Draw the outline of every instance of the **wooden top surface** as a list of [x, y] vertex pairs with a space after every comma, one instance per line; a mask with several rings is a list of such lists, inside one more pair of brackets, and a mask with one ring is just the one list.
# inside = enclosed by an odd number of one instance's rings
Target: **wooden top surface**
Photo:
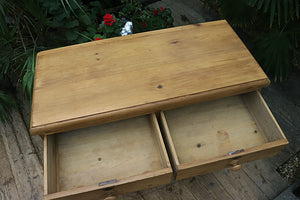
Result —
[[206, 95], [216, 96], [216, 94], [224, 92], [219, 97], [241, 93], [263, 87], [269, 84], [268, 78], [230, 26], [225, 20], [178, 27], [91, 42], [40, 52], [37, 56], [34, 88], [31, 121], [31, 134], [50, 134], [130, 117], [170, 108], [169, 103], [173, 107], [178, 107], [184, 104], [188, 104], [207, 100]]

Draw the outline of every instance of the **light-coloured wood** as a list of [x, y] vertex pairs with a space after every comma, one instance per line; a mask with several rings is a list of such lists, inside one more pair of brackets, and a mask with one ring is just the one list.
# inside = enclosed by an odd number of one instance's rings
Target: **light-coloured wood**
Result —
[[168, 125], [176, 150], [178, 157], [180, 163], [188, 163], [201, 160], [209, 160], [212, 158], [228, 155], [228, 153], [236, 150], [245, 149], [258, 145], [264, 144], [265, 142], [261, 132], [257, 129], [256, 125], [242, 100], [239, 96], [234, 96], [217, 100], [171, 110], [165, 112]]
[[58, 175], [57, 164], [58, 166], [57, 160], [58, 162], [57, 155], [57, 148], [56, 137], [54, 136], [44, 136], [44, 195], [45, 195], [57, 192], [59, 188], [58, 183]]
[[165, 116], [163, 112], [160, 112], [160, 118], [162, 126], [162, 130], [166, 136], [164, 137], [167, 144], [167, 148], [168, 148], [171, 155], [171, 158], [175, 164], [175, 171], [178, 164], [179, 166], [179, 162], [175, 147], [173, 142], [172, 137], [169, 130]]
[[288, 144], [287, 140], [283, 139], [278, 141], [269, 143], [251, 148], [246, 150], [242, 153], [236, 155], [230, 156], [225, 156], [209, 160], [204, 162], [200, 161], [191, 163], [184, 163], [179, 165], [178, 168], [176, 180], [180, 180], [185, 178], [192, 177], [197, 175], [204, 174], [216, 171], [225, 168], [231, 167], [231, 161], [236, 158], [238, 158], [240, 164], [244, 163], [249, 162], [276, 155], [284, 146]]
[[241, 93], [263, 87], [269, 84], [269, 80], [247, 49], [226, 21], [222, 20], [202, 24], [190, 25], [120, 37], [66, 47], [40, 52], [37, 56], [33, 97], [31, 128], [32, 134], [50, 134], [111, 121], [123, 119], [202, 101]]
[[261, 95], [260, 92], [252, 92], [244, 95], [242, 95], [242, 97], [249, 111], [252, 115], [254, 120], [255, 120], [256, 124], [261, 131], [264, 132], [265, 137], [268, 143], [269, 142], [270, 142], [278, 140], [283, 138], [286, 139], [286, 138], [276, 120], [270, 110], [268, 106]]
[[[259, 93], [255, 91], [248, 94], [229, 97], [217, 100], [175, 109], [167, 111], [161, 114], [161, 118], [166, 118], [166, 123], [162, 123], [165, 137], [168, 145], [173, 143], [174, 147], [170, 148], [178, 155], [177, 174], [177, 180], [201, 174], [210, 172], [227, 167], [232, 167], [233, 164], [237, 165], [269, 156], [274, 155], [288, 143], [282, 132], [278, 129], [274, 119], [265, 104], [261, 104], [262, 98]], [[269, 124], [268, 127], [272, 127], [272, 130], [258, 128], [254, 118], [260, 115], [264, 116], [264, 120]], [[271, 139], [272, 135], [265, 133], [268, 131], [278, 131], [276, 140]], [[249, 105], [259, 106], [255, 110], [255, 114], [251, 111]], [[246, 98], [251, 94], [253, 98]]]
[[162, 163], [163, 161], [163, 166], [171, 168], [171, 165], [168, 156], [165, 146], [160, 129], [157, 119], [155, 114], [151, 114], [150, 117], [151, 123], [153, 126], [154, 139], [155, 138], [156, 138], [159, 151], [160, 153]]
[[172, 175], [172, 170], [167, 168], [158, 171], [147, 173], [140, 175], [118, 180], [117, 183], [110, 184], [106, 186], [99, 186], [98, 184], [94, 184], [90, 186], [77, 188], [72, 190], [59, 192], [48, 195], [44, 197], [44, 200], [85, 200], [97, 200], [104, 196], [108, 193], [111, 195], [115, 195], [127, 193], [149, 188], [170, 183]]
[[235, 164], [237, 165], [233, 165], [230, 169], [233, 171], [237, 171], [241, 169], [242, 167], [242, 165], [240, 164]]
[[50, 138], [55, 138], [57, 147], [55, 152], [52, 152], [52, 156], [58, 157], [59, 164], [57, 173], [59, 174], [58, 179], [59, 186], [57, 191], [47, 194], [44, 199], [89, 199], [93, 200], [102, 197], [107, 197], [157, 186], [158, 185], [170, 183], [172, 176], [172, 171], [157, 121], [156, 117], [153, 113], [152, 115], [139, 117], [101, 125], [54, 135], [46, 136], [46, 140]]

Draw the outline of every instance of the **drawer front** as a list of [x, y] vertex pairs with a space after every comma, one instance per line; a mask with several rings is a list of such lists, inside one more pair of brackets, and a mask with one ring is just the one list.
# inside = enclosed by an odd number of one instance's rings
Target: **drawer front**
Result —
[[230, 167], [234, 170], [240, 169], [242, 163], [248, 162], [274, 155], [280, 151], [288, 142], [259, 92], [255, 91], [249, 93], [194, 105], [159, 113], [162, 130], [173, 165], [176, 170], [176, 180], [207, 173], [221, 169]]
[[172, 170], [170, 169], [166, 169], [153, 173], [149, 173], [127, 179], [122, 180], [118, 180], [114, 183], [103, 186], [96, 185], [85, 188], [79, 188], [71, 191], [67, 191], [59, 192], [47, 195], [43, 198], [46, 200], [98, 200], [119, 195], [126, 193], [133, 192], [170, 183], [173, 177]]
[[98, 199], [144, 189], [170, 183], [173, 176], [171, 167], [157, 120], [155, 114], [149, 115], [102, 125], [78, 130], [61, 134], [44, 136], [44, 187], [45, 199], [74, 200], [80, 199], [89, 200], [100, 200]]
[[199, 162], [183, 164], [177, 166], [177, 173], [176, 180], [179, 180], [195, 176], [213, 172], [219, 170], [226, 168], [230, 168], [232, 170], [236, 170], [240, 169], [242, 163], [249, 162], [276, 155], [284, 146], [286, 144], [286, 140], [282, 140], [274, 143], [270, 145], [261, 146], [260, 148], [250, 149], [243, 153], [237, 154], [228, 158], [222, 158], [214, 160], [203, 162]]

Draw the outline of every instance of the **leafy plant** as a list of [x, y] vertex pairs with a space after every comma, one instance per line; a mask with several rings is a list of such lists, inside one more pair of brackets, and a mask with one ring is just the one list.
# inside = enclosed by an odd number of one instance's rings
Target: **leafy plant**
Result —
[[289, 74], [292, 70], [292, 61], [299, 52], [300, 30], [300, 17], [299, 19], [300, 11], [300, 0], [221, 0], [219, 6], [221, 14], [234, 26], [243, 28], [246, 33], [252, 38], [255, 45], [253, 49], [251, 49], [255, 57], [267, 73], [273, 76], [275, 81], [281, 81], [287, 79]]
[[108, 38], [119, 36], [120, 36], [120, 34], [121, 30], [125, 23], [125, 21], [121, 20], [110, 14], [106, 14], [103, 18], [103, 20], [101, 24], [99, 25], [98, 32], [102, 34], [96, 34], [94, 37], [94, 39], [99, 38], [103, 39]]
[[16, 103], [13, 97], [9, 95], [5, 92], [2, 90], [0, 90], [0, 121], [5, 122], [6, 122], [8, 118], [8, 114], [11, 109], [15, 107], [16, 107]]
[[165, 8], [161, 7], [156, 9], [144, 7], [142, 5], [139, 1], [135, 0], [132, 1], [132, 3], [129, 3], [128, 0], [122, 1], [127, 3], [125, 5], [123, 8], [119, 13], [119, 18], [124, 18], [128, 20], [133, 22], [133, 32], [136, 33], [147, 31], [156, 30], [164, 28], [172, 27], [174, 22], [171, 11], [169, 8]]
[[245, 26], [250, 23], [253, 23], [255, 19], [257, 13], [255, 8], [251, 7], [249, 4], [249, 0], [221, 0], [220, 3], [220, 11], [221, 13], [232, 25], [237, 26]]
[[[50, 0], [46, 1], [40, 0], [12, 0], [8, 1], [0, 0], [0, 40], [1, 44], [0, 55], [0, 81], [4, 79], [9, 81], [14, 86], [21, 82], [25, 93], [28, 92], [30, 97], [32, 93], [36, 52], [39, 51], [93, 40], [85, 35], [92, 35], [96, 33], [98, 17], [103, 14], [101, 4], [97, 1], [91, 1], [88, 5], [84, 5], [81, 0]], [[1, 101], [2, 110], [5, 111], [3, 108], [9, 107], [9, 101]], [[1, 119], [5, 115], [1, 113]]]
[[272, 27], [275, 18], [277, 15], [278, 26], [282, 26], [282, 21], [285, 25], [286, 24], [291, 20], [299, 19], [300, 1], [298, 0], [249, 0], [248, 4], [253, 7], [256, 7], [257, 9], [269, 14], [270, 18], [270, 27]]
[[170, 9], [161, 7], [157, 9], [143, 7], [139, 0], [122, 0], [123, 3], [125, 3], [123, 8], [118, 12], [118, 16], [107, 14], [103, 17], [103, 20], [98, 29], [98, 33], [93, 38], [97, 40], [102, 39], [119, 36], [122, 28], [124, 25], [126, 20], [133, 22], [133, 33], [137, 33], [147, 31], [155, 30], [169, 27], [173, 26], [173, 20]]

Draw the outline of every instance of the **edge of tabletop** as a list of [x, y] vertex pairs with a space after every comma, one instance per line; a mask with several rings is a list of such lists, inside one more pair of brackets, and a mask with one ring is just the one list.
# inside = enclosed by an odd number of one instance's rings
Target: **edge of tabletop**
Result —
[[176, 108], [206, 101], [217, 99], [249, 92], [253, 91], [258, 90], [269, 85], [270, 81], [267, 77], [262, 79], [261, 79], [239, 84], [215, 89], [188, 95], [182, 96], [177, 97], [160, 101], [143, 104], [102, 113], [98, 113], [91, 115], [81, 116], [74, 118], [36, 126], [32, 126], [32, 121], [30, 127], [30, 133], [33, 135], [48, 135], [87, 127], [111, 122], [135, 117], [152, 113]]

